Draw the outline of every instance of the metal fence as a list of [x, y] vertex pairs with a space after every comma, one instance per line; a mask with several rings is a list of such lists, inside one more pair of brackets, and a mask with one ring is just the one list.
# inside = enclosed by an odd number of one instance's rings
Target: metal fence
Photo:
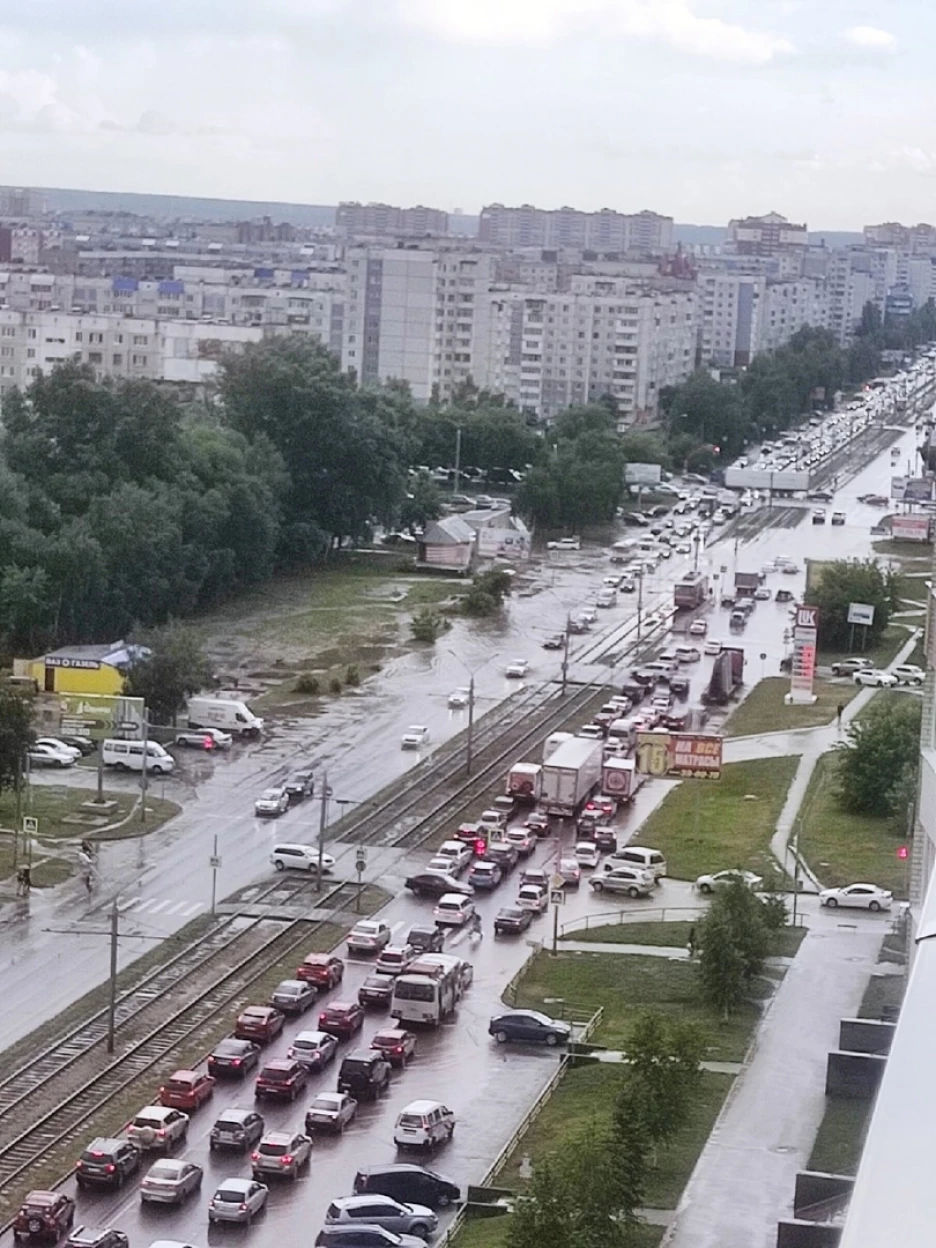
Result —
[[706, 907], [684, 907], [663, 907], [651, 909], [629, 910], [618, 910], [588, 915], [561, 925], [559, 931], [560, 939], [577, 931], [589, 930], [593, 927], [649, 922], [698, 921], [706, 914]]

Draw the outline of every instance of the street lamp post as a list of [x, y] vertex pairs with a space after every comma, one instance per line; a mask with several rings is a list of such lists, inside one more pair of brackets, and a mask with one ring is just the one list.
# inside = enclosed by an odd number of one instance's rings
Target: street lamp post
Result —
[[473, 762], [473, 737], [475, 694], [475, 675], [471, 671], [469, 683], [467, 739], [466, 744], [466, 775], [470, 776]]
[[561, 671], [561, 696], [564, 698], [567, 692], [569, 659], [571, 628], [571, 614], [569, 613], [566, 618], [566, 622], [563, 639], [563, 655]]

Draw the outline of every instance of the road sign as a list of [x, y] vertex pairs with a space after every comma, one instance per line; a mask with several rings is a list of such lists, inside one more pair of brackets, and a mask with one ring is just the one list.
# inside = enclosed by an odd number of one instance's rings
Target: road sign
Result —
[[556, 873], [551, 877], [549, 886], [551, 890], [563, 890], [564, 886], [564, 880], [562, 876]]
[[815, 605], [801, 604], [794, 608], [793, 646], [790, 697], [792, 702], [813, 702], [813, 682], [815, 673], [819, 610]]
[[212, 855], [209, 859], [209, 866], [213, 869], [219, 869], [222, 865], [222, 860], [220, 856], [216, 855]]
[[555, 906], [563, 905], [565, 901], [565, 892], [561, 889], [551, 889], [549, 896], [550, 903]]
[[24, 836], [33, 835], [38, 835], [39, 822], [37, 817], [29, 816], [24, 816], [22, 822], [22, 829]]
[[362, 873], [366, 867], [366, 856], [360, 852], [357, 853], [355, 864], [355, 868], [358, 873]]

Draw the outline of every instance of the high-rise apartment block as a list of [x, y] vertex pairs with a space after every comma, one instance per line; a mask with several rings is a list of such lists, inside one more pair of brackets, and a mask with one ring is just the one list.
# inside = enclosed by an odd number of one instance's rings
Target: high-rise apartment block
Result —
[[335, 228], [337, 233], [346, 238], [394, 236], [416, 238], [448, 234], [449, 218], [446, 212], [421, 206], [402, 208], [379, 203], [363, 204], [352, 202], [344, 202], [338, 205], [335, 218]]
[[608, 209], [588, 213], [568, 207], [552, 210], [542, 210], [529, 205], [510, 207], [492, 203], [482, 209], [479, 220], [478, 240], [497, 247], [514, 248], [532, 247], [549, 248], [571, 247], [602, 252], [635, 252], [656, 253], [670, 251], [673, 245], [673, 219], [650, 211], [624, 214]]
[[760, 256], [772, 256], [792, 248], [806, 248], [808, 241], [807, 225], [803, 224], [793, 224], [780, 214], [770, 213], [763, 216], [732, 220], [729, 224], [729, 244], [739, 255]]

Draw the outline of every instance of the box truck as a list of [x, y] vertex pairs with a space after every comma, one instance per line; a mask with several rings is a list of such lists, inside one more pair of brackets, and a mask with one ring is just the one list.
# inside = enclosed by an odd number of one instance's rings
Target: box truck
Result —
[[253, 713], [244, 702], [223, 697], [196, 696], [189, 699], [187, 706], [188, 727], [192, 729], [209, 727], [216, 728], [245, 737], [257, 737], [263, 732], [264, 721]]
[[603, 741], [577, 737], [561, 744], [543, 765], [541, 804], [547, 813], [565, 816], [574, 816], [583, 803], [593, 792], [601, 780], [603, 751]]
[[636, 764], [633, 758], [610, 757], [605, 759], [602, 769], [602, 792], [617, 799], [619, 803], [630, 803], [646, 777], [636, 770]]
[[574, 734], [567, 732], [555, 732], [545, 739], [543, 754], [543, 761], [546, 762], [555, 751], [563, 744], [568, 741], [573, 739]]

